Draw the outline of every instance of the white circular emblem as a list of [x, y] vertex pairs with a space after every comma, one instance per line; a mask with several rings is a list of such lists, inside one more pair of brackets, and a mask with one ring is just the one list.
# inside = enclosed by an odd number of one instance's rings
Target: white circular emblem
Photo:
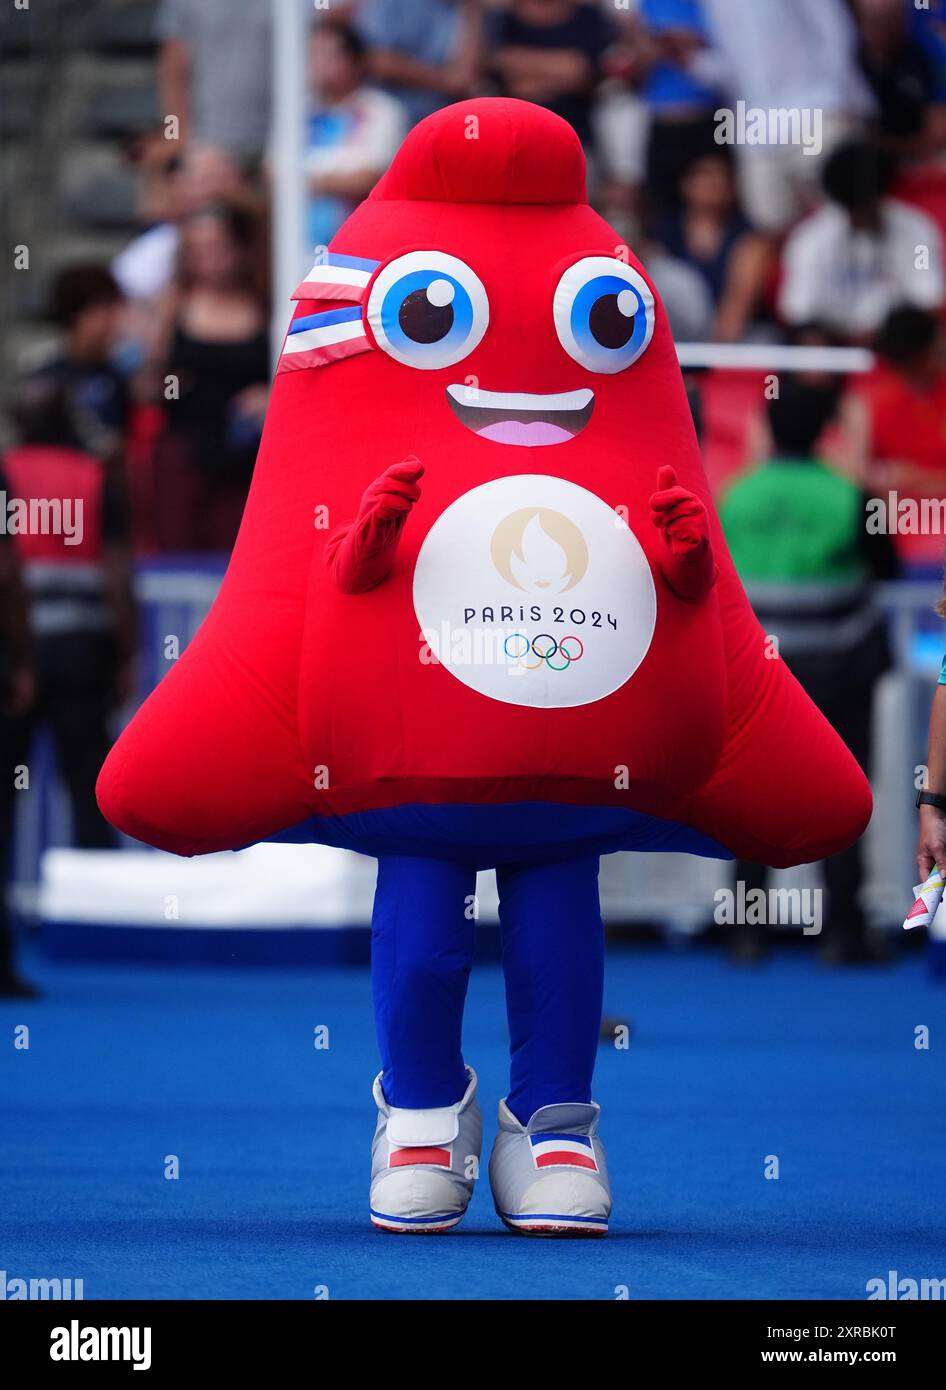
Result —
[[656, 619], [656, 597], [651, 571], [640, 544], [622, 517], [593, 493], [571, 482], [547, 475], [518, 475], [485, 483], [460, 496], [437, 518], [420, 548], [414, 574], [412, 601], [429, 651], [459, 680], [485, 696], [507, 703], [542, 708], [572, 707], [597, 701], [621, 687], [640, 665], [651, 643]]

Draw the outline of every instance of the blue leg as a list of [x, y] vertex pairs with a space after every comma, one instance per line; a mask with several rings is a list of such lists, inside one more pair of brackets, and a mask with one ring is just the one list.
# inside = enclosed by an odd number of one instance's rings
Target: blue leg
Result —
[[510, 1089], [506, 1104], [524, 1125], [538, 1108], [558, 1102], [589, 1102], [603, 1006], [604, 937], [598, 897], [598, 856], [588, 856], [556, 863], [515, 865], [497, 869], [511, 1056]]
[[389, 856], [380, 858], [372, 924], [372, 979], [377, 1033], [382, 1062], [382, 1087], [388, 1103], [399, 1108], [418, 1109], [453, 1105], [463, 1096], [467, 1083], [461, 1048], [462, 1016], [474, 949], [474, 916], [475, 870], [437, 859]]

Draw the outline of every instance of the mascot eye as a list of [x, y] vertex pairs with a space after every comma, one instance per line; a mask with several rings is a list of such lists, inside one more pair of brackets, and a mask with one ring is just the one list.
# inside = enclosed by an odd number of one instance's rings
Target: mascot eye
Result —
[[395, 259], [378, 274], [370, 292], [366, 317], [379, 346], [397, 361], [421, 369], [447, 368], [467, 356], [481, 341], [488, 325], [489, 311], [485, 289], [476, 274], [458, 258], [435, 252], [413, 252]]
[[554, 322], [560, 342], [573, 359], [595, 373], [611, 374], [620, 372], [637, 360], [649, 345], [654, 329], [655, 308], [653, 294], [640, 274], [621, 261], [602, 256], [584, 258], [564, 272], [556, 288], [553, 305]]

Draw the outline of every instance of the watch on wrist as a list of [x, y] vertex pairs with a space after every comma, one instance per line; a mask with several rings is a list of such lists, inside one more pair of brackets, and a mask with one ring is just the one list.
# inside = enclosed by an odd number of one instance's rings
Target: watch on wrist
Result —
[[924, 790], [917, 791], [916, 802], [917, 807], [928, 805], [932, 806], [946, 815], [946, 795], [942, 795]]

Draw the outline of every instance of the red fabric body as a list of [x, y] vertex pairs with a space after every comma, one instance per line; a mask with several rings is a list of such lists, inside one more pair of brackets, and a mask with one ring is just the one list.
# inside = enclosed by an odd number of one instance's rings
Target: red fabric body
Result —
[[[135, 837], [185, 855], [244, 845], [311, 817], [413, 803], [549, 801], [627, 807], [694, 826], [736, 854], [778, 865], [814, 860], [853, 841], [870, 819], [870, 789], [852, 757], [779, 659], [772, 661], [729, 558], [707, 485], [668, 325], [658, 302], [654, 338], [637, 363], [614, 375], [594, 374], [565, 354], [552, 323], [553, 292], [565, 267], [586, 255], [620, 256], [618, 235], [584, 202], [576, 201], [581, 152], [575, 135], [556, 116], [525, 103], [494, 99], [462, 103], [428, 119], [409, 136], [391, 171], [339, 232], [331, 251], [382, 263], [419, 248], [459, 257], [479, 275], [489, 297], [489, 328], [469, 358], [442, 370], [416, 370], [375, 349], [330, 366], [277, 376], [244, 521], [220, 595], [198, 635], [119, 740], [99, 779], [99, 802], [109, 819]], [[606, 697], [565, 708], [535, 708], [488, 698], [428, 657], [411, 597], [415, 562], [428, 530], [454, 501], [483, 483], [520, 474], [541, 474], [577, 484], [625, 516], [650, 565], [656, 597], [656, 623], [647, 654], [632, 676]], [[364, 491], [386, 468], [413, 453], [426, 470], [387, 579], [368, 593], [341, 593], [324, 556], [329, 536], [358, 515]], [[481, 438], [455, 419], [445, 395], [448, 384], [472, 382], [489, 391], [548, 393], [594, 389], [594, 415], [579, 435], [555, 447], [525, 448]], [[649, 499], [666, 464], [706, 506], [719, 575], [714, 589], [698, 604], [679, 599], [663, 577], [664, 538], [650, 520]], [[310, 315], [333, 305], [303, 300], [295, 312]], [[480, 139], [465, 136], [475, 115]]]

